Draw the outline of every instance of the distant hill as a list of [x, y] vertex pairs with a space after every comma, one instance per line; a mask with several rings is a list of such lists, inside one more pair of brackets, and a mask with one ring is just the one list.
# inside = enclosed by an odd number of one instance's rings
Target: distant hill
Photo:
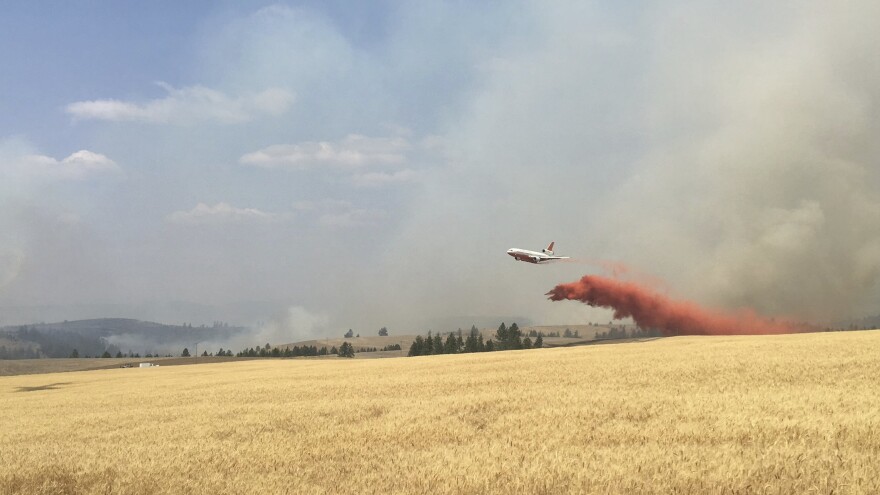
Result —
[[11, 326], [0, 328], [0, 359], [48, 357], [69, 357], [75, 348], [80, 356], [99, 356], [106, 351], [115, 356], [116, 352], [147, 354], [177, 354], [185, 347], [192, 347], [194, 343], [202, 341], [224, 341], [248, 329], [244, 327], [234, 326], [218, 322], [211, 326], [170, 325], [140, 320], [119, 318], [95, 319]]

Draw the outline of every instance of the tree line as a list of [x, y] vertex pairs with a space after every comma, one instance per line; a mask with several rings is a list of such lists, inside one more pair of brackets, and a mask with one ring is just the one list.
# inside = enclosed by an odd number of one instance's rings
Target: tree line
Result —
[[628, 332], [625, 327], [612, 327], [605, 331], [596, 333], [595, 339], [599, 340], [612, 339], [641, 338], [651, 338], [664, 336], [660, 330], [652, 328], [645, 329], [640, 327], [631, 328]]
[[441, 333], [433, 334], [429, 331], [426, 337], [417, 336], [409, 349], [408, 356], [420, 356], [425, 355], [488, 352], [503, 350], [528, 349], [543, 347], [543, 334], [536, 331], [534, 342], [530, 336], [524, 336], [516, 323], [508, 327], [502, 322], [495, 333], [494, 340], [490, 338], [485, 340], [477, 328], [473, 325], [465, 339], [461, 329], [456, 332], [451, 332], [447, 335], [445, 341]]
[[539, 334], [544, 337], [551, 337], [576, 338], [580, 338], [579, 330], [572, 331], [571, 329], [567, 328], [561, 335], [559, 331], [553, 332], [540, 332], [533, 329], [529, 331], [529, 337], [533, 337], [535, 338], [539, 336]]
[[[249, 348], [235, 354], [236, 357], [282, 358], [303, 357], [312, 357], [332, 355], [343, 357], [353, 358], [356, 351], [351, 343], [345, 342], [338, 349], [335, 345], [328, 349], [326, 346], [319, 347], [312, 345], [312, 346], [274, 347], [267, 343], [264, 347]], [[227, 356], [232, 356], [231, 351], [225, 351]], [[360, 352], [367, 352], [362, 349]]]

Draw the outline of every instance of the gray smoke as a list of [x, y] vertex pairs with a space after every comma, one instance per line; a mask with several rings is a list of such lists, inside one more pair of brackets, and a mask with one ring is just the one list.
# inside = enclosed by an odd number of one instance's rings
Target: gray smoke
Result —
[[[620, 189], [620, 198], [606, 215], [605, 233], [620, 232], [630, 238], [622, 257], [671, 280], [679, 291], [723, 307], [750, 306], [768, 314], [823, 320], [879, 309], [865, 304], [880, 274], [880, 201], [878, 171], [880, 121], [876, 111], [880, 89], [880, 73], [874, 56], [880, 48], [880, 37], [868, 19], [876, 19], [880, 10], [875, 2], [851, 2], [845, 7], [816, 1], [810, 8], [780, 12], [779, 32], [749, 33], [746, 19], [725, 24], [715, 11], [689, 18], [680, 31], [664, 30], [658, 35], [661, 44], [657, 59], [671, 62], [658, 66], [648, 114], [657, 140], [640, 163], [635, 177]], [[721, 24], [711, 37], [705, 37], [706, 25]]]
[[[514, 265], [502, 253], [509, 247], [539, 248], [556, 239], [558, 252], [578, 258], [617, 260], [667, 281], [670, 292], [721, 308], [749, 306], [765, 314], [820, 321], [880, 310], [873, 302], [880, 269], [880, 194], [877, 103], [880, 99], [880, 36], [874, 25], [880, 11], [876, 2], [860, 1], [841, 5], [824, 2], [664, 3], [662, 8], [631, 11], [562, 4], [530, 12], [540, 34], [530, 50], [507, 54], [488, 70], [482, 89], [447, 132], [450, 166], [427, 179], [427, 185], [397, 243], [415, 262], [393, 267], [391, 277], [406, 308], [416, 312], [488, 308], [502, 312], [514, 307], [538, 321], [563, 323], [604, 317], [591, 308], [552, 307], [536, 294], [587, 272], [573, 264], [531, 269]], [[458, 248], [452, 257], [437, 253], [438, 246]], [[449, 308], [436, 306], [438, 291]]]
[[201, 348], [214, 352], [220, 347], [237, 352], [247, 348], [268, 345], [275, 346], [313, 339], [323, 335], [326, 331], [329, 320], [327, 316], [320, 313], [312, 312], [301, 306], [291, 306], [266, 322], [260, 322], [248, 330], [217, 341], [207, 341], [201, 344]]

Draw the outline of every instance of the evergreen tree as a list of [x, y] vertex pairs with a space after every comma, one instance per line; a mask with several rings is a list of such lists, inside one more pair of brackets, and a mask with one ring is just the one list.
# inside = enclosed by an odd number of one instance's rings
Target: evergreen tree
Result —
[[522, 333], [519, 328], [515, 322], [508, 328], [507, 337], [507, 341], [505, 347], [508, 349], [520, 349], [524, 348], [522, 337]]
[[203, 351], [202, 357], [208, 357], [208, 353], [206, 349], [205, 351]]
[[101, 358], [111, 358], [111, 354], [107, 351], [105, 350], [103, 354], [102, 353]]
[[458, 345], [454, 336], [451, 332], [448, 336], [446, 341], [444, 345], [444, 353], [449, 354], [453, 354], [458, 352]]
[[[79, 354], [77, 350], [78, 349], [73, 349], [72, 354], [71, 352], [70, 358], [79, 358]], [[4, 349], [5, 351], [5, 348]]]
[[344, 337], [347, 338], [352, 338], [354, 334], [352, 329], [349, 329], [348, 332], [345, 333]]
[[463, 331], [459, 328], [457, 333], [456, 340], [456, 352], [461, 352], [464, 348], [464, 342], [462, 332]]
[[117, 354], [114, 356], [117, 358], [121, 358], [123, 357], [123, 353], [122, 355], [121, 351], [117, 351]]
[[432, 354], [443, 354], [444, 352], [443, 339], [439, 332], [435, 335], [432, 347]]
[[432, 333], [433, 332], [429, 331], [426, 338], [424, 340], [421, 355], [429, 355], [433, 354], [433, 340]]
[[354, 358], [354, 350], [353, 345], [347, 342], [344, 342], [339, 349], [338, 357], [350, 358]]
[[188, 348], [184, 348], [182, 353], [181, 356], [184, 357], [190, 357], [190, 353], [188, 350]]
[[508, 340], [508, 331], [506, 326], [503, 321], [498, 328], [496, 332], [495, 338], [498, 344], [498, 349], [503, 349], [505, 344]]
[[383, 327], [379, 330], [378, 335], [381, 336], [388, 336], [388, 331], [386, 327]]
[[464, 343], [464, 352], [471, 353], [479, 351], [478, 336], [480, 335], [478, 330], [473, 325], [468, 336]]
[[491, 352], [496, 350], [493, 341], [489, 338], [485, 343], [485, 352]]
[[425, 339], [419, 334], [414, 340], [408, 352], [408, 356], [416, 356], [425, 355]]
[[329, 352], [332, 354], [338, 355], [338, 349], [335, 347], [337, 346], [332, 346]]
[[522, 341], [522, 348], [525, 349], [531, 349], [532, 347], [532, 342], [530, 338], [531, 337], [525, 337]]
[[217, 355], [218, 356], [224, 356], [226, 355], [224, 349], [221, 347], [218, 352]]
[[542, 348], [543, 346], [543, 337], [541, 333], [538, 333], [538, 334], [533, 346], [535, 348]]

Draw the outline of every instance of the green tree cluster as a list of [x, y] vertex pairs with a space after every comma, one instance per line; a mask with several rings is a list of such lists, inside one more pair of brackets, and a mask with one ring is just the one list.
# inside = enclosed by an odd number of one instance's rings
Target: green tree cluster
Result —
[[420, 356], [424, 355], [487, 352], [499, 350], [528, 349], [544, 347], [544, 335], [538, 331], [534, 333], [534, 340], [529, 336], [524, 337], [518, 326], [515, 322], [509, 328], [503, 322], [496, 332], [494, 341], [490, 339], [484, 341], [483, 336], [475, 326], [473, 325], [465, 339], [460, 329], [457, 333], [451, 331], [444, 340], [442, 335], [429, 332], [425, 338], [419, 334], [409, 348], [408, 356]]
[[338, 357], [353, 358], [355, 353], [352, 344], [348, 343], [349, 342], [344, 342], [340, 347], [338, 353]]
[[495, 348], [491, 340], [484, 342], [482, 336], [475, 326], [472, 326], [469, 336], [465, 340], [460, 329], [456, 332], [450, 332], [444, 340], [441, 334], [432, 335], [429, 331], [427, 337], [417, 336], [409, 348], [408, 356], [414, 356], [438, 354], [452, 354], [461, 353], [484, 352], [492, 350]]
[[[330, 354], [335, 352], [328, 351], [326, 346], [319, 348], [316, 346], [294, 346], [292, 347], [285, 347], [281, 348], [277, 347], [265, 347], [249, 348], [239, 352], [235, 355], [238, 357], [282, 357], [286, 358], [295, 357], [322, 356]], [[232, 351], [226, 351], [227, 357], [232, 355]]]

